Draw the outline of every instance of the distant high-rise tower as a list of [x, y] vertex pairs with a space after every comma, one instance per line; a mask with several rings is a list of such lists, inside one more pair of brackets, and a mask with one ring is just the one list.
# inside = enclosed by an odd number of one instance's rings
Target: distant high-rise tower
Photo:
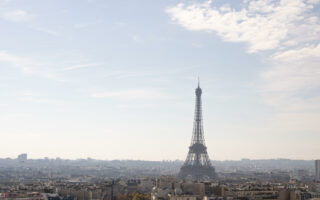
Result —
[[27, 161], [27, 154], [25, 153], [23, 154], [18, 155], [17, 161], [18, 160], [19, 162], [23, 162], [22, 163]]
[[188, 155], [184, 164], [181, 168], [179, 174], [179, 178], [185, 178], [189, 176], [193, 179], [198, 179], [215, 178], [216, 176], [215, 170], [210, 161], [209, 157], [207, 153], [207, 149], [205, 145], [205, 141], [204, 137], [202, 119], [202, 106], [201, 99], [202, 91], [198, 82], [198, 86], [195, 91], [196, 95], [196, 103], [195, 110], [194, 123], [192, 139], [189, 149]]
[[317, 181], [320, 181], [320, 160], [315, 160], [315, 177]]

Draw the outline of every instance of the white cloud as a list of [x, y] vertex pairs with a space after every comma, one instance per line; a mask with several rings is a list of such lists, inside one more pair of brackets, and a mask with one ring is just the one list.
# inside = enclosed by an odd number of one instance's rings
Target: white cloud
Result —
[[299, 61], [303, 62], [305, 61], [309, 61], [313, 59], [317, 59], [320, 60], [320, 44], [316, 45], [310, 45], [306, 47], [295, 49], [288, 50], [283, 52], [276, 53], [273, 58], [276, 60], [286, 61], [290, 62], [291, 61]]
[[0, 17], [5, 20], [17, 22], [23, 22], [31, 20], [33, 17], [33, 15], [32, 15], [27, 12], [23, 10], [13, 10], [11, 11], [6, 11], [0, 14]]
[[130, 36], [133, 41], [137, 43], [143, 43], [145, 40], [146, 39], [142, 36], [135, 34], [134, 34]]
[[106, 74], [105, 73], [105, 77], [110, 78], [120, 79], [133, 77], [145, 75], [144, 73], [139, 72], [135, 71], [121, 70], [115, 70], [113, 71]]
[[320, 21], [318, 16], [312, 12], [315, 4], [319, 3], [320, 1], [316, 0], [251, 0], [242, 2], [243, 7], [237, 10], [226, 4], [220, 7], [213, 6], [211, 0], [204, 3], [194, 3], [186, 5], [181, 3], [166, 10], [170, 14], [173, 21], [190, 30], [208, 31], [212, 31], [216, 33], [225, 40], [231, 42], [245, 42], [249, 44], [249, 53], [266, 50], [272, 50], [272, 55], [269, 60], [272, 67], [265, 71], [262, 76], [265, 83], [264, 91], [273, 92], [297, 93], [305, 89], [314, 89], [320, 87], [320, 75], [319, 71], [320, 51]]
[[224, 5], [219, 8], [212, 6], [211, 0], [204, 3], [195, 3], [187, 5], [181, 3], [176, 6], [168, 8], [166, 12], [171, 15], [173, 21], [190, 30], [205, 31], [211, 31], [217, 33], [223, 40], [231, 42], [245, 42], [249, 44], [249, 53], [265, 50], [270, 50], [282, 48], [284, 43], [289, 43], [293, 41], [304, 42], [316, 40], [320, 34], [320, 27], [319, 18], [308, 13], [314, 8], [312, 4], [302, 0], [252, 0], [247, 2], [243, 2], [244, 7], [238, 10], [233, 9], [228, 5]]
[[20, 70], [23, 74], [28, 75], [36, 76], [54, 80], [61, 82], [66, 82], [69, 81], [65, 79], [60, 77], [57, 72], [56, 66], [49, 62], [42, 62], [32, 59], [11, 54], [10, 54], [6, 51], [0, 51], [0, 62], [2, 62], [8, 64], [8, 66], [14, 67]]
[[168, 98], [168, 95], [156, 89], [151, 89], [142, 88], [138, 89], [132, 89], [128, 90], [112, 91], [105, 92], [93, 93], [91, 96], [91, 97], [96, 98], [113, 98], [132, 99], [159, 99]]
[[[319, 49], [320, 45], [312, 45], [307, 47], [289, 50], [284, 52], [277, 52], [272, 59], [272, 66], [262, 73], [264, 102], [277, 108], [277, 109], [285, 112], [295, 110], [300, 112], [303, 111], [320, 111], [320, 104], [318, 103], [320, 99], [319, 88], [320, 90], [320, 68], [319, 64], [320, 60], [320, 54]], [[315, 109], [308, 109], [312, 107]]]
[[63, 69], [63, 71], [67, 71], [79, 69], [83, 68], [87, 68], [91, 67], [100, 66], [104, 64], [102, 63], [87, 63], [85, 64], [78, 64], [67, 67]]
[[52, 104], [57, 103], [57, 101], [49, 99], [38, 98], [32, 97], [24, 97], [23, 96], [22, 101], [29, 102], [37, 103]]
[[320, 0], [308, 0], [308, 3], [315, 4], [319, 3], [320, 1]]
[[[9, 1], [6, 1], [5, 4], [1, 5], [0, 3], [0, 19], [7, 20], [5, 21], [20, 22], [28, 22], [35, 18], [35, 15], [28, 12], [24, 10], [20, 9], [13, 10], [9, 9], [8, 9], [6, 5]], [[60, 36], [60, 32], [48, 28], [40, 27], [36, 27], [30, 26], [33, 30], [41, 32], [52, 35], [53, 36]]]
[[40, 32], [46, 33], [53, 36], [60, 36], [60, 32], [59, 32], [55, 30], [50, 30], [52, 29], [37, 27], [39, 28], [33, 28], [37, 31], [41, 31]]
[[[279, 95], [285, 95], [288, 102], [293, 98], [296, 98], [302, 95], [306, 95], [308, 92], [310, 97], [310, 95], [317, 97], [319, 94], [315, 91], [320, 88], [320, 68], [319, 64], [320, 60], [320, 44], [316, 45], [310, 45], [305, 47], [293, 49], [282, 52], [276, 52], [272, 57], [272, 65], [270, 68], [263, 72], [262, 77], [265, 83], [264, 88], [265, 92], [268, 94], [269, 98], [278, 99]], [[283, 101], [281, 107], [289, 106], [289, 104]], [[310, 104], [304, 99], [302, 100], [307, 104]], [[270, 93], [274, 95], [270, 95]]]
[[43, 98], [36, 97], [33, 93], [29, 92], [26, 92], [22, 94], [22, 96], [21, 100], [25, 102], [39, 103], [44, 104], [61, 104], [62, 102], [55, 100], [51, 99]]
[[100, 25], [104, 23], [104, 21], [100, 19], [97, 20], [92, 22], [84, 23], [80, 23], [74, 24], [74, 28], [79, 29], [83, 29], [90, 28], [92, 26]]
[[[261, 91], [262, 101], [267, 104], [272, 106], [276, 110], [274, 127], [279, 127], [280, 131], [305, 130], [309, 130], [320, 131], [316, 126], [320, 123], [319, 118], [315, 118], [310, 122], [309, 117], [320, 116], [320, 64], [320, 22], [319, 15], [313, 7], [319, 6], [320, 0], [245, 0], [239, 3], [240, 8], [236, 9], [227, 4], [218, 7], [214, 6], [214, 1], [208, 1], [201, 3], [179, 4], [169, 8], [165, 11], [171, 16], [172, 21], [189, 30], [198, 31], [206, 31], [215, 33], [225, 41], [232, 42], [242, 42], [248, 44], [248, 53], [254, 53], [259, 52], [267, 57], [265, 60], [269, 61], [270, 67], [261, 73]], [[300, 123], [290, 123], [290, 119]], [[283, 126], [278, 122], [284, 122]]]
[[32, 74], [33, 72], [33, 70], [31, 66], [33, 65], [33, 62], [29, 60], [18, 56], [12, 55], [8, 53], [5, 51], [0, 51], [0, 62], [6, 62], [10, 64], [19, 68], [23, 73], [28, 74]]

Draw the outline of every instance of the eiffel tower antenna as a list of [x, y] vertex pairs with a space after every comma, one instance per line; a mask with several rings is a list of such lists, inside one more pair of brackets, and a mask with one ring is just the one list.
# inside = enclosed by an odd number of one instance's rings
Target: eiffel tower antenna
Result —
[[205, 144], [204, 134], [202, 120], [202, 104], [201, 100], [202, 90], [200, 87], [200, 82], [198, 77], [198, 86], [195, 91], [196, 97], [195, 113], [194, 118], [193, 131], [191, 143], [189, 150], [188, 155], [184, 163], [179, 172], [179, 177], [183, 179], [189, 176], [193, 179], [199, 180], [204, 179], [211, 179], [216, 177], [215, 169], [212, 165], [207, 152], [207, 148]]

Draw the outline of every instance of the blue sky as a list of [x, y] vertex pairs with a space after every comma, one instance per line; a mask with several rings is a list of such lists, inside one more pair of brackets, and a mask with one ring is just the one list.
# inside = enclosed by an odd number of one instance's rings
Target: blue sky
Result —
[[318, 159], [320, 155], [320, 129], [318, 125], [320, 117], [320, 71], [318, 64], [320, 60], [320, 36], [319, 0], [289, 0], [197, 1], [170, 0], [156, 1], [143, 0], [133, 1], [74, 0], [70, 1], [10, 0], [0, 0], [0, 157], [15, 157], [20, 153], [27, 152], [31, 158], [47, 157], [78, 158], [166, 160], [185, 159], [191, 138], [194, 106], [194, 91], [199, 75], [203, 92], [205, 138], [210, 158], [220, 160], [248, 158], [253, 159], [270, 158]]

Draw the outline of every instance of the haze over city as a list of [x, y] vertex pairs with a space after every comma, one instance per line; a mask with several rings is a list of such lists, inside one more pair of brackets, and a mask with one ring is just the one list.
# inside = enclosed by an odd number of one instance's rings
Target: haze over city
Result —
[[222, 0], [204, 1], [170, 0], [153, 1], [145, 0], [132, 1], [128, 0], [113, 1], [93, 0], [48, 1], [32, 0], [0, 0], [0, 158], [15, 157], [21, 153], [28, 153], [28, 158], [58, 157], [72, 159], [88, 157], [105, 160], [121, 159], [144, 160], [185, 160], [192, 135], [195, 100], [194, 92], [199, 78], [202, 91], [204, 134], [208, 153], [211, 160], [226, 160], [284, 158], [310, 160], [320, 159], [320, 92], [320, 75], [319, 71], [320, 51], [320, 0], [288, 0], [226, 1]]

